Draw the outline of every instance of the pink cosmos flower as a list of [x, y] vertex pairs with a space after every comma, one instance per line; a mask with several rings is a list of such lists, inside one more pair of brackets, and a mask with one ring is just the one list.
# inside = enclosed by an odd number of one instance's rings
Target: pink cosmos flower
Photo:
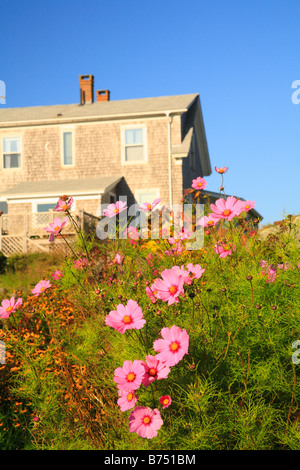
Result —
[[153, 286], [150, 287], [146, 286], [146, 293], [148, 297], [154, 305], [156, 302], [159, 297], [158, 293]]
[[165, 269], [161, 274], [162, 279], [156, 279], [151, 287], [153, 291], [157, 291], [159, 298], [163, 301], [168, 301], [168, 305], [172, 304], [179, 301], [178, 296], [185, 293], [183, 287], [184, 281], [180, 275], [174, 270], [170, 269]]
[[262, 276], [266, 278], [266, 283], [273, 283], [275, 280], [277, 276], [276, 268], [275, 266], [271, 264], [269, 265], [267, 261], [261, 259], [260, 264], [263, 269], [262, 272]]
[[121, 304], [117, 305], [116, 310], [111, 311], [105, 318], [105, 325], [110, 326], [118, 331], [123, 334], [128, 329], [141, 329], [147, 321], [143, 319], [142, 310], [136, 301], [129, 299], [126, 306]]
[[176, 265], [171, 268], [170, 269], [177, 273], [178, 276], [182, 279], [183, 283], [188, 283], [189, 281], [189, 273], [185, 268], [183, 264], [181, 267], [180, 267]]
[[204, 216], [199, 219], [197, 223], [197, 225], [204, 226], [204, 227], [208, 227], [215, 226], [217, 222], [217, 220], [212, 217], [211, 214], [208, 214], [208, 216]]
[[184, 248], [183, 243], [182, 245], [182, 240], [175, 240], [174, 237], [170, 237], [168, 240], [168, 241], [171, 245], [175, 245], [169, 250], [166, 250], [165, 253], [166, 255], [171, 256], [177, 256], [181, 254]]
[[150, 212], [161, 200], [161, 198], [157, 198], [151, 203], [146, 202], [137, 207], [146, 212]]
[[122, 412], [126, 411], [134, 407], [136, 403], [138, 398], [135, 394], [134, 390], [125, 391], [119, 390], [119, 395], [120, 397], [117, 402]]
[[9, 299], [5, 299], [1, 302], [0, 313], [0, 318], [9, 318], [10, 314], [14, 313], [22, 304], [23, 303], [23, 299], [19, 297], [17, 301], [16, 302], [14, 296], [13, 296], [8, 300]]
[[192, 188], [196, 189], [197, 190], [205, 189], [207, 183], [204, 178], [200, 177], [197, 178], [192, 180]]
[[135, 432], [141, 437], [145, 438], [150, 439], [157, 436], [157, 431], [162, 427], [163, 423], [159, 410], [157, 409], [152, 410], [151, 408], [138, 406], [131, 413], [129, 419], [129, 432]]
[[66, 225], [68, 221], [68, 217], [64, 217], [64, 218], [62, 221], [59, 217], [55, 217], [53, 223], [49, 223], [49, 226], [44, 228], [44, 231], [45, 229], [47, 233], [50, 233], [49, 240], [49, 242], [53, 242], [54, 240], [54, 236], [59, 234], [64, 226]]
[[237, 200], [234, 196], [229, 196], [226, 200], [222, 198], [218, 199], [215, 203], [210, 205], [212, 212], [211, 217], [218, 221], [221, 219], [230, 220], [234, 217], [238, 216], [241, 212], [241, 201]]
[[168, 395], [164, 396], [161, 396], [159, 399], [160, 403], [163, 405], [163, 409], [164, 409], [170, 406], [170, 405], [172, 401], [170, 396]]
[[116, 253], [116, 254], [113, 261], [115, 263], [113, 264], [118, 264], [118, 265], [122, 263], [124, 258], [124, 256], [123, 256], [118, 253]]
[[126, 228], [124, 232], [124, 234], [128, 236], [133, 240], [139, 239], [139, 235], [138, 230], [133, 226], [129, 226], [131, 227]]
[[43, 280], [36, 284], [36, 285], [32, 290], [32, 294], [34, 294], [36, 296], [40, 295], [42, 293], [47, 289], [51, 287], [51, 285], [50, 281], [44, 280]]
[[252, 201], [249, 200], [245, 201], [241, 201], [241, 212], [245, 211], [248, 212], [253, 208], [254, 208], [256, 204], [255, 201]]
[[87, 265], [88, 263], [87, 259], [85, 258], [81, 258], [77, 260], [74, 260], [74, 268], [76, 269], [80, 269]]
[[188, 285], [192, 284], [193, 279], [198, 279], [202, 276], [205, 271], [205, 269], [202, 269], [200, 264], [193, 265], [192, 263], [188, 263], [187, 266], [188, 273], [188, 278], [187, 283]]
[[55, 206], [53, 210], [59, 212], [68, 212], [70, 208], [74, 201], [72, 197], [69, 198], [68, 196], [62, 196], [58, 201], [56, 206]]
[[232, 254], [232, 251], [236, 251], [236, 246], [231, 244], [232, 243], [216, 243], [214, 249], [215, 253], [219, 254], [219, 258], [224, 258], [227, 256]]
[[218, 169], [215, 165], [215, 171], [220, 174], [224, 174], [228, 169], [228, 167], [222, 167], [224, 168], [220, 167]]
[[58, 280], [62, 278], [63, 277], [63, 273], [59, 270], [57, 270], [52, 274], [52, 278], [56, 280]]
[[131, 361], [125, 360], [122, 367], [115, 368], [114, 380], [117, 384], [118, 390], [126, 391], [135, 390], [139, 388], [142, 382], [145, 373], [145, 369], [142, 361], [138, 360]]
[[167, 366], [156, 357], [158, 356], [147, 355], [149, 356], [146, 356], [144, 365], [145, 369], [145, 374], [142, 383], [146, 388], [155, 380], [158, 380], [163, 379], [167, 377], [171, 369]]
[[181, 330], [178, 326], [173, 325], [171, 328], [164, 327], [161, 331], [161, 335], [163, 339], [158, 339], [154, 341], [153, 346], [154, 350], [158, 352], [157, 357], [160, 360], [170, 367], [176, 364], [182, 359], [185, 354], [188, 354], [189, 340], [189, 336], [185, 329]]
[[116, 203], [112, 203], [108, 205], [106, 209], [103, 211], [103, 215], [108, 217], [111, 218], [115, 216], [120, 213], [126, 209], [127, 209], [126, 202], [120, 201], [116, 201]]
[[264, 268], [268, 266], [268, 262], [264, 260], [262, 260], [260, 261], [260, 265], [263, 269]]

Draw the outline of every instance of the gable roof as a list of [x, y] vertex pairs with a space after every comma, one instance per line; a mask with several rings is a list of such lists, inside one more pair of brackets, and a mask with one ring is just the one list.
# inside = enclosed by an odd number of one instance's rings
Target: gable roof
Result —
[[8, 108], [0, 109], [0, 127], [16, 125], [24, 125], [55, 122], [56, 123], [62, 122], [94, 120], [96, 119], [105, 120], [138, 116], [164, 115], [166, 112], [177, 113], [181, 113], [186, 112], [199, 94], [187, 94], [185, 95], [179, 95], [137, 99], [97, 102], [82, 105], [78, 104], [56, 105], [16, 108]]

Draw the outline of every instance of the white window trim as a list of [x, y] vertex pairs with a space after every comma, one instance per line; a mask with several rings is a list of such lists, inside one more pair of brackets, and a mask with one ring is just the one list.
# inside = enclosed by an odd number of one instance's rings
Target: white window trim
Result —
[[[134, 125], [127, 125], [121, 126], [121, 152], [122, 164], [125, 165], [143, 165], [148, 162], [147, 141], [147, 127], [143, 124], [136, 124]], [[131, 129], [142, 129], [143, 131], [143, 139], [144, 155], [144, 159], [141, 161], [129, 161], [131, 162], [126, 161], [125, 156], [125, 131]]]
[[[66, 169], [69, 168], [74, 168], [75, 166], [76, 157], [75, 146], [75, 130], [74, 126], [62, 126], [61, 129], [60, 150], [61, 148], [61, 164], [62, 168]], [[65, 164], [64, 161], [64, 133], [71, 133], [72, 135], [72, 164]]]
[[[8, 135], [2, 135], [1, 142], [1, 167], [4, 171], [8, 172], [21, 171], [23, 170], [23, 140], [21, 135], [19, 134], [10, 134], [12, 135], [6, 134]], [[16, 138], [20, 139], [21, 146], [20, 155], [20, 165], [19, 167], [11, 168], [5, 168], [4, 165], [4, 151], [3, 140], [6, 138]]]

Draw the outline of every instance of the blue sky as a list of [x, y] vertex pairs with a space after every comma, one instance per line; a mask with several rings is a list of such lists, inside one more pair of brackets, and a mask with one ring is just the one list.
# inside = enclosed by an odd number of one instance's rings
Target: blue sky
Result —
[[[110, 0], [1, 0], [0, 8], [1, 12], [0, 48], [1, 54], [0, 79], [6, 83], [6, 104], [0, 107], [18, 107], [74, 103], [79, 102], [78, 74], [94, 74], [96, 89], [110, 89], [112, 100], [192, 93], [199, 93], [201, 101], [211, 162], [212, 166], [229, 166], [224, 180], [226, 193], [256, 201], [256, 208], [264, 217], [263, 224], [271, 223], [282, 218], [283, 214], [300, 214], [299, 190], [300, 184], [300, 104], [292, 103], [292, 83], [300, 78], [299, 56], [300, 36], [300, 0]], [[214, 171], [207, 179], [207, 189], [218, 192], [221, 180]]]

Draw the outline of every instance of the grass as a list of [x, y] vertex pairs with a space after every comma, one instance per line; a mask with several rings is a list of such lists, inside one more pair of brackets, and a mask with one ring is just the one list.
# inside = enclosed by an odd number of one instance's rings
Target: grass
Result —
[[[74, 259], [54, 260], [36, 255], [17, 259], [14, 263], [17, 269], [7, 269], [0, 279], [10, 293], [24, 285], [22, 307], [2, 323], [0, 335], [6, 346], [6, 364], [0, 367], [0, 449], [5, 450], [19, 449], [52, 450], [137, 450], [300, 450], [299, 388], [300, 366], [292, 361], [292, 342], [300, 339], [299, 316], [299, 244], [293, 236], [292, 230], [279, 229], [277, 235], [262, 240], [254, 233], [252, 226], [241, 217], [236, 227], [227, 226], [225, 235], [236, 247], [236, 251], [222, 260], [214, 251], [214, 244], [220, 235], [213, 229], [206, 235], [203, 248], [171, 256], [164, 253], [169, 242], [162, 240], [143, 240], [134, 245], [128, 240], [90, 241], [87, 246], [90, 262], [79, 269], [74, 268]], [[167, 378], [139, 388], [137, 405], [159, 409], [164, 422], [154, 439], [145, 439], [128, 430], [128, 420], [131, 410], [120, 412], [116, 385], [113, 379], [115, 369], [122, 366], [125, 360], [144, 360], [147, 354], [154, 355], [153, 342], [160, 337], [161, 328], [175, 325], [187, 331], [189, 338], [189, 350], [179, 363], [172, 367]], [[188, 263], [200, 264], [205, 270], [202, 276], [184, 287], [184, 294], [172, 306], [160, 300], [152, 303], [146, 294], [146, 288], [166, 269]], [[122, 334], [105, 324], [105, 317], [120, 304], [126, 305], [129, 299], [137, 300], [147, 324], [140, 330], [129, 330]], [[262, 259], [273, 265], [288, 263], [285, 268], [277, 267], [275, 280], [268, 282], [260, 263]], [[31, 287], [43, 278], [50, 279], [53, 286], [37, 297], [30, 295]], [[158, 398], [169, 394], [173, 402], [163, 410]], [[59, 267], [64, 275], [59, 281], [51, 280], [51, 273]], [[123, 264], [114, 264], [113, 259], [116, 252], [124, 256]], [[74, 246], [74, 253], [82, 253], [84, 246]]]
[[24, 256], [22, 254], [10, 256], [6, 261], [4, 272], [0, 273], [0, 286], [4, 292], [5, 291], [8, 296], [11, 295], [17, 291], [21, 292], [26, 295], [30, 293], [32, 288], [36, 283], [36, 279], [50, 276], [53, 271], [64, 261], [60, 254], [32, 253]]

